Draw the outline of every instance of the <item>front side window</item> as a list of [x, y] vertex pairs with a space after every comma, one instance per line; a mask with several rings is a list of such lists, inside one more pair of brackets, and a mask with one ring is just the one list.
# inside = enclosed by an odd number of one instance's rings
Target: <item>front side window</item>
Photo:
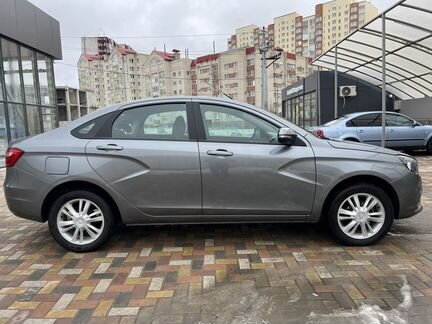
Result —
[[124, 111], [117, 117], [112, 126], [112, 137], [120, 139], [132, 139], [155, 140], [189, 140], [186, 106], [184, 103], [178, 103], [176, 104], [165, 104], [141, 107], [129, 109]]
[[262, 144], [278, 143], [277, 142], [278, 127], [277, 127], [258, 117], [242, 111], [226, 107], [212, 105], [200, 104], [206, 136], [208, 141], [219, 142], [249, 143]]
[[387, 116], [386, 114], [386, 125], [389, 126], [394, 126], [398, 127], [403, 126], [411, 126], [413, 125], [413, 121], [410, 119], [404, 116], [392, 114], [388, 114]]
[[375, 113], [373, 114], [368, 114], [357, 117], [351, 120], [350, 126], [355, 127], [374, 127], [381, 126], [382, 124], [382, 115], [380, 114]]

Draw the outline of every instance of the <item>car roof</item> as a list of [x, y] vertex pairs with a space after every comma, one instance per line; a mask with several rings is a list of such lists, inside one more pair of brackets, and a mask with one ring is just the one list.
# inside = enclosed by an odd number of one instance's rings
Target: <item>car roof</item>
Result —
[[232, 99], [219, 97], [203, 96], [172, 96], [168, 97], [162, 97], [141, 99], [119, 104], [110, 107], [100, 108], [93, 112], [69, 123], [60, 128], [71, 130], [93, 119], [116, 110], [130, 108], [146, 104], [179, 101], [204, 102], [209, 103], [234, 105], [238, 107], [242, 107], [246, 110], [248, 109], [271, 118], [281, 124], [285, 125], [290, 124], [288, 125], [302, 135], [305, 136], [308, 132], [294, 124], [291, 123], [279, 116], [247, 103]]
[[[365, 112], [360, 112], [350, 113], [343, 116], [346, 117], [355, 117], [364, 115], [369, 114], [377, 113], [378, 114], [382, 114], [382, 111], [363, 111]], [[385, 113], [390, 114], [396, 114], [400, 115], [402, 114], [392, 111], [388, 111]]]

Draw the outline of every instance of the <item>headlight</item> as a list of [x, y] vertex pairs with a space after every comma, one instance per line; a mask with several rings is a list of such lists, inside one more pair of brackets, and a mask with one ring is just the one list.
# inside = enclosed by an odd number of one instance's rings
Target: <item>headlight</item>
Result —
[[418, 174], [418, 164], [416, 159], [408, 156], [402, 155], [400, 155], [399, 158], [403, 164], [407, 167], [407, 169], [416, 174]]

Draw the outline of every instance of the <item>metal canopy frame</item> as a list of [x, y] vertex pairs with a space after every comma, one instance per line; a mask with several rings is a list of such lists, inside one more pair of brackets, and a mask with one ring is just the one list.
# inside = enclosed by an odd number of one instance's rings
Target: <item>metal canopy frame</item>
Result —
[[[432, 97], [432, 0], [401, 0], [393, 6], [368, 23], [358, 29], [313, 61], [313, 65], [333, 70], [335, 66], [335, 50], [337, 46], [337, 61], [338, 72], [351, 74], [378, 86], [382, 85], [381, 75], [382, 52], [382, 40], [385, 35], [386, 77], [385, 81], [388, 91], [401, 99], [408, 99], [428, 97]], [[384, 35], [382, 31], [383, 25], [388, 27]]]
[[[337, 74], [342, 73], [354, 76], [382, 88], [382, 111], [385, 116], [386, 104], [386, 91], [403, 100], [428, 97], [432, 97], [432, 0], [401, 0], [375, 18], [346, 37], [332, 48], [314, 60], [311, 64], [335, 71], [335, 117], [337, 117]], [[385, 146], [385, 118], [383, 115], [383, 126], [382, 145]]]

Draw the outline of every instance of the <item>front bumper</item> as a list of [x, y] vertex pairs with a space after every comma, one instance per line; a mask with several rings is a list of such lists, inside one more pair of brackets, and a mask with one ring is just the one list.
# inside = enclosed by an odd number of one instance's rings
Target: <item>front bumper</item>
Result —
[[399, 214], [395, 216], [398, 219], [402, 219], [411, 217], [421, 212], [423, 208], [421, 204], [421, 197], [423, 192], [422, 185], [422, 181], [420, 176], [413, 173], [409, 172], [401, 178], [397, 180], [392, 183], [393, 187], [396, 191], [398, 197], [399, 203]]

